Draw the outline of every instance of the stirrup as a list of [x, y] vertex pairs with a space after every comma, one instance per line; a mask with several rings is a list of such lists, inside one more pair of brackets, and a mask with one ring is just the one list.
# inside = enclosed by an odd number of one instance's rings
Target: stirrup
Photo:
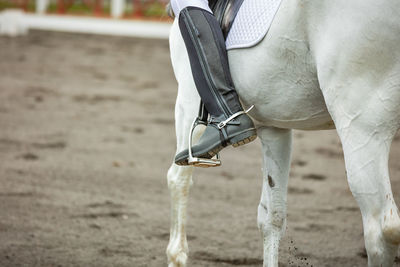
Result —
[[216, 154], [216, 158], [206, 159], [208, 158], [203, 158], [193, 157], [192, 150], [192, 137], [194, 130], [197, 126], [201, 124], [206, 125], [206, 123], [196, 118], [193, 122], [190, 129], [189, 140], [188, 144], [189, 144], [188, 152], [189, 154], [188, 160], [188, 164], [197, 167], [201, 167], [205, 168], [212, 167], [217, 167], [221, 165], [221, 162], [219, 157], [219, 153]]

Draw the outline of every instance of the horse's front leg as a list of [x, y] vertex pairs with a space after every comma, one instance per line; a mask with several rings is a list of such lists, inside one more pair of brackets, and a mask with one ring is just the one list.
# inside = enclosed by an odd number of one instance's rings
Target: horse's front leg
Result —
[[264, 159], [263, 164], [263, 185], [262, 194], [258, 210], [258, 226], [263, 236], [264, 248], [264, 267], [278, 267], [278, 256], [279, 242], [285, 231], [286, 216], [287, 189], [290, 165], [292, 132], [289, 130], [265, 127], [258, 129], [258, 135], [261, 140], [262, 146], [262, 151]]
[[189, 189], [192, 182], [191, 180], [192, 176], [192, 167], [180, 167], [174, 164], [173, 163], [168, 172], [168, 185], [171, 197], [171, 211], [170, 234], [170, 238], [166, 253], [168, 258], [169, 267], [186, 266], [188, 255], [188, 248], [185, 227], [186, 223], [187, 207]]
[[[169, 267], [186, 266], [188, 254], [188, 247], [185, 229], [186, 229], [187, 206], [188, 200], [189, 190], [192, 183], [192, 177], [193, 167], [185, 167], [179, 166], [173, 163], [170, 168], [167, 175], [169, 188], [171, 197], [171, 219], [170, 238], [166, 253], [168, 258]], [[188, 95], [189, 92], [193, 92], [192, 87], [194, 86], [190, 81], [185, 88], [180, 87], [175, 109], [176, 132], [177, 140], [177, 153], [188, 147], [188, 140], [191, 124], [196, 115], [200, 101], [198, 97], [194, 94]], [[200, 137], [202, 130], [197, 127], [193, 137], [194, 143]]]

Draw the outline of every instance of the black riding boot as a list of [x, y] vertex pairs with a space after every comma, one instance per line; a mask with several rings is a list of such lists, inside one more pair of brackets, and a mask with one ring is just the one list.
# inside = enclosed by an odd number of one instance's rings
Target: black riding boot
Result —
[[[196, 7], [187, 7], [180, 12], [179, 19], [179, 25], [189, 56], [192, 71], [196, 87], [203, 102], [210, 115], [206, 129], [198, 143], [191, 148], [194, 157], [203, 158], [211, 158], [227, 145], [239, 146], [249, 142], [256, 138], [256, 130], [252, 121], [244, 112], [234, 87], [229, 68], [227, 55], [224, 38], [219, 24], [213, 15], [207, 11]], [[187, 149], [175, 156], [175, 163], [179, 165], [188, 165], [189, 150]]]

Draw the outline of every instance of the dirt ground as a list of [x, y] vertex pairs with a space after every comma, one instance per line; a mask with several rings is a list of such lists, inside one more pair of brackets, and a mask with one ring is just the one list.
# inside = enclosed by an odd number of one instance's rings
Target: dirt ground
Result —
[[[32, 31], [28, 36], [15, 38], [0, 37], [0, 266], [166, 266], [165, 250], [169, 236], [169, 194], [166, 181], [166, 173], [175, 153], [174, 112], [176, 85], [170, 64], [168, 42], [164, 41]], [[288, 199], [288, 216], [287, 233], [281, 242], [280, 255], [281, 266], [366, 266], [360, 212], [347, 186], [341, 146], [335, 131], [309, 132], [295, 131], [293, 159]], [[191, 192], [189, 208], [188, 235], [190, 251], [190, 266], [262, 266], [262, 244], [256, 221], [257, 207], [261, 191], [261, 162], [260, 143], [256, 141], [249, 145], [235, 149], [229, 148], [222, 153], [223, 167], [196, 171]], [[392, 185], [396, 200], [400, 204], [400, 135], [393, 143], [390, 162]]]

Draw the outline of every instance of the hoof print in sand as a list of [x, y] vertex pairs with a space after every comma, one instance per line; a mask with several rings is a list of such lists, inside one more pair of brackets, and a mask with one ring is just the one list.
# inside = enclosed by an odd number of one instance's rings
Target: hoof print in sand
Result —
[[303, 175], [302, 178], [307, 180], [311, 180], [322, 181], [326, 179], [326, 176], [318, 174], [306, 174], [308, 175]]
[[195, 252], [193, 256], [194, 259], [204, 261], [219, 263], [223, 263], [233, 265], [247, 266], [248, 265], [260, 265], [264, 264], [262, 259], [254, 258], [249, 258], [245, 257], [241, 258], [223, 258], [216, 255], [214, 255], [208, 252], [204, 252], [200, 251], [201, 252]]
[[111, 212], [105, 212], [93, 213], [89, 213], [77, 215], [72, 216], [72, 218], [94, 219], [107, 218], [120, 218], [126, 220], [124, 219], [129, 219], [129, 217], [139, 217], [139, 215], [135, 213], [131, 213], [117, 212], [113, 211]]
[[309, 163], [303, 160], [293, 160], [291, 165], [294, 166], [299, 166], [303, 167], [301, 166], [305, 166]]
[[39, 159], [39, 156], [35, 154], [31, 153], [27, 152], [29, 153], [25, 153], [21, 155], [17, 156], [17, 159], [22, 159], [30, 161], [34, 161]]
[[338, 211], [343, 211], [354, 212], [358, 212], [360, 209], [357, 207], [353, 206], [353, 207], [340, 206], [335, 209]]
[[98, 202], [92, 203], [87, 205], [87, 207], [92, 208], [123, 208], [124, 206], [124, 205], [112, 202], [113, 201], [107, 200], [103, 202]]
[[121, 255], [129, 257], [133, 257], [135, 256], [132, 251], [128, 250], [120, 249], [113, 249], [106, 247], [99, 250], [99, 253], [103, 256], [108, 257], [112, 257], [117, 255]]
[[342, 151], [336, 151], [331, 149], [325, 148], [320, 147], [315, 150], [316, 153], [327, 157], [330, 158], [343, 158], [344, 156]]
[[33, 143], [32, 146], [36, 148], [43, 149], [64, 149], [66, 147], [66, 143], [62, 141], [58, 141], [58, 142], [38, 143]]
[[335, 228], [334, 227], [330, 225], [322, 224], [317, 224], [311, 223], [306, 226], [294, 227], [294, 230], [299, 231], [307, 232], [324, 231], [331, 229]]
[[100, 225], [96, 224], [90, 224], [89, 227], [93, 229], [101, 230], [102, 228]]
[[111, 218], [121, 219], [126, 220], [132, 217], [138, 217], [140, 216], [136, 213], [131, 213], [125, 212], [121, 210], [124, 206], [125, 205], [115, 203], [111, 201], [107, 200], [103, 202], [97, 202], [86, 205], [87, 208], [91, 210], [89, 212], [72, 216], [72, 218], [94, 219]]
[[310, 194], [314, 193], [314, 191], [310, 189], [306, 188], [301, 188], [293, 187], [289, 186], [288, 189], [288, 193], [291, 194]]
[[[169, 240], [170, 236], [170, 233], [168, 232], [169, 233], [165, 232], [167, 233], [156, 234], [152, 236], [147, 236], [147, 239], [152, 239], [154, 237], [160, 240], [167, 240], [165, 241]], [[189, 241], [197, 239], [197, 237], [192, 235], [187, 235], [187, 240]]]
[[73, 96], [73, 100], [76, 102], [81, 103], [90, 104], [92, 105], [107, 102], [120, 102], [122, 99], [122, 97], [117, 95], [103, 95], [98, 94], [94, 95], [77, 95]]

